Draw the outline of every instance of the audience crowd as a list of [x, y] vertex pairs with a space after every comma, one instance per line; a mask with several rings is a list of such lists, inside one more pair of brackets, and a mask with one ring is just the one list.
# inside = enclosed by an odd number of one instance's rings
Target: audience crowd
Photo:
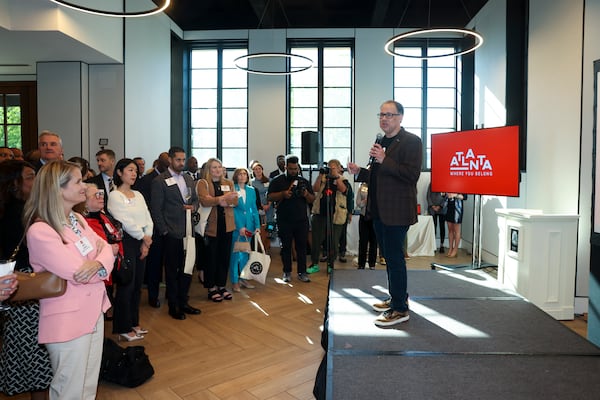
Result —
[[[61, 297], [20, 302], [9, 300], [18, 285], [15, 275], [0, 277], [0, 299], [11, 305], [1, 322], [0, 391], [8, 395], [29, 392], [32, 399], [95, 398], [105, 321], [112, 321], [112, 332], [119, 340], [140, 341], [149, 333], [140, 320], [143, 284], [147, 284], [147, 302], [151, 307], [160, 308], [159, 284], [166, 283], [165, 298], [169, 315], [177, 321], [202, 312], [188, 301], [192, 275], [184, 271], [185, 258], [184, 243], [188, 219], [205, 224], [202, 235], [196, 232], [196, 270], [210, 302], [229, 300], [242, 289], [253, 289], [251, 282], [239, 278], [249, 254], [234, 245], [251, 241], [252, 235], [261, 235], [268, 253], [271, 239], [280, 239], [284, 283], [292, 280], [292, 262], [297, 261], [297, 280], [310, 283], [309, 274], [319, 272], [319, 254], [325, 254], [329, 273], [333, 267], [340, 246], [345, 247], [345, 230], [354, 210], [354, 194], [339, 160], [330, 160], [313, 183], [304, 178], [297, 157], [277, 155], [277, 168], [267, 176], [260, 161], [254, 160], [247, 166], [235, 167], [231, 181], [220, 159], [212, 158], [201, 164], [179, 147], [173, 147], [159, 155], [148, 171], [143, 157], [117, 158], [114, 151], [103, 148], [95, 154], [97, 170], [84, 158], [75, 155], [66, 161], [60, 135], [44, 130], [38, 137], [38, 149], [24, 155], [20, 149], [0, 146], [0, 259], [8, 259], [17, 248], [16, 270], [27, 272], [48, 270], [67, 280], [67, 293]], [[356, 202], [361, 211], [358, 269], [374, 268], [377, 249], [372, 226], [364, 215], [367, 185], [357, 192]], [[202, 220], [201, 208], [209, 211], [207, 219]], [[346, 262], [342, 249], [339, 261]], [[311, 265], [307, 265], [307, 254], [311, 256]]]

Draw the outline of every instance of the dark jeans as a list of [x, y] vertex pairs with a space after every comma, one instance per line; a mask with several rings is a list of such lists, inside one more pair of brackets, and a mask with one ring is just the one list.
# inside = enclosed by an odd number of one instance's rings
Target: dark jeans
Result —
[[117, 334], [130, 332], [134, 326], [139, 326], [139, 310], [142, 286], [146, 264], [145, 259], [140, 261], [140, 247], [143, 241], [137, 240], [126, 234], [125, 233], [123, 240], [124, 258], [131, 260], [131, 266], [133, 269], [133, 277], [132, 281], [125, 285], [116, 284], [116, 293], [113, 305], [113, 333]]
[[[304, 219], [305, 220], [289, 223], [278, 219], [278, 232], [281, 242], [281, 253], [283, 268], [283, 272], [292, 272], [292, 249], [291, 251], [292, 242], [295, 241], [295, 245], [297, 261], [297, 273], [306, 273], [306, 262], [307, 244], [309, 228], [308, 218]], [[313, 246], [317, 246], [319, 245], [313, 242]]]
[[388, 280], [388, 288], [391, 299], [391, 309], [402, 312], [408, 310], [407, 275], [406, 264], [403, 246], [409, 226], [397, 225], [386, 225], [379, 219], [375, 219], [373, 223], [379, 245], [385, 255]]
[[146, 277], [148, 296], [148, 300], [153, 300], [158, 299], [159, 293], [159, 286], [162, 276], [164, 253], [164, 242], [163, 237], [155, 230], [152, 237], [153, 241], [146, 259]]
[[[377, 254], [377, 239], [373, 225], [373, 221], [371, 219], [367, 219], [361, 215], [359, 221], [359, 237], [358, 260], [358, 267], [364, 268], [367, 261], [370, 267], [375, 267]], [[368, 258], [367, 255], [367, 248], [368, 250]]]
[[165, 271], [167, 298], [169, 309], [173, 311], [177, 307], [182, 307], [188, 303], [188, 293], [191, 282], [191, 275], [184, 274], [184, 258], [183, 239], [174, 238], [167, 235], [163, 236], [164, 244], [165, 266]]

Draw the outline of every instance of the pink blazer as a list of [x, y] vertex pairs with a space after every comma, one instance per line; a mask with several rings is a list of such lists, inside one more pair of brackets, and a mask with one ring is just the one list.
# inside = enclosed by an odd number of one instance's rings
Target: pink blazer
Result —
[[69, 227], [65, 227], [63, 235], [68, 243], [64, 244], [59, 234], [44, 222], [37, 222], [31, 225], [27, 232], [27, 245], [29, 250], [30, 264], [36, 272], [48, 270], [67, 280], [67, 288], [64, 295], [57, 297], [40, 300], [39, 343], [48, 343], [65, 342], [92, 332], [100, 315], [110, 307], [110, 302], [106, 293], [104, 279], [97, 275], [86, 284], [81, 284], [74, 281], [73, 275], [86, 259], [100, 261], [110, 275], [114, 262], [111, 246], [106, 243], [101, 252], [97, 253], [97, 240], [105, 241], [91, 229], [82, 217], [78, 214], [82, 236], [88, 238], [94, 249], [84, 257], [75, 245], [79, 238]]

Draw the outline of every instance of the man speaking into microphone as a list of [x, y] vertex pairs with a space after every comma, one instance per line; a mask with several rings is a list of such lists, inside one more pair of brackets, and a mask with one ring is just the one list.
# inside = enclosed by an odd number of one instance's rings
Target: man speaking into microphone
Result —
[[388, 282], [389, 298], [379, 303], [373, 305], [373, 309], [383, 313], [374, 321], [376, 326], [390, 326], [407, 321], [409, 317], [406, 264], [403, 246], [409, 226], [417, 222], [417, 191], [416, 186], [420, 175], [422, 163], [422, 143], [420, 138], [401, 127], [404, 111], [403, 106], [395, 101], [389, 100], [380, 105], [379, 124], [385, 135], [371, 147], [369, 154], [371, 158], [370, 168], [362, 168], [352, 162], [348, 162], [348, 171], [355, 175], [356, 182], [368, 182], [369, 186], [367, 201], [367, 216], [372, 219], [378, 243], [386, 259]]

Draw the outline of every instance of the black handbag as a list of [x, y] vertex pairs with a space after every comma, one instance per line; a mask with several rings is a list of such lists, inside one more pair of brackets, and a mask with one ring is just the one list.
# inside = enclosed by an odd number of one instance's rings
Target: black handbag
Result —
[[113, 282], [119, 285], [127, 285], [132, 281], [133, 277], [133, 266], [131, 260], [118, 254], [114, 266], [112, 274], [112, 278]]
[[154, 375], [154, 370], [151, 364], [143, 346], [131, 346], [123, 348], [111, 339], [107, 338], [104, 341], [101, 365], [100, 378], [113, 383], [131, 388], [137, 387], [145, 382]]

